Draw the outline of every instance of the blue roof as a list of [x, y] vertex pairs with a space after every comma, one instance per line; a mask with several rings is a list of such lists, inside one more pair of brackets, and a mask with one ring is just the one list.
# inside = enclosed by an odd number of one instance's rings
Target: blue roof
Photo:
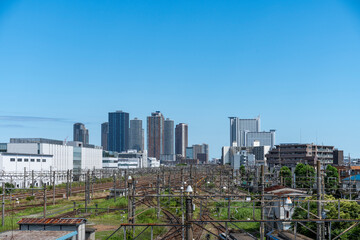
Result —
[[[355, 181], [353, 180], [357, 181], [360, 181], [360, 174], [352, 176], [351, 177], [351, 181]], [[349, 181], [350, 180], [349, 176], [348, 178], [344, 178], [343, 181]]]

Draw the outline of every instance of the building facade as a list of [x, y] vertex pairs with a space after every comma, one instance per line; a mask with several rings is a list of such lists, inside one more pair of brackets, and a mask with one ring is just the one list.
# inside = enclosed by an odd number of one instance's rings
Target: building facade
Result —
[[108, 139], [109, 127], [109, 123], [107, 122], [105, 122], [101, 124], [101, 145], [103, 148], [103, 150], [108, 150]]
[[132, 120], [130, 120], [130, 124], [129, 143], [129, 149], [140, 151], [143, 151], [144, 149], [144, 131], [142, 125], [142, 121], [136, 118]]
[[147, 118], [147, 140], [148, 156], [150, 157], [154, 157], [159, 160], [160, 159], [160, 155], [163, 154], [164, 150], [164, 117], [160, 111], [156, 111], [149, 116]]
[[236, 146], [245, 147], [247, 146], [246, 141], [246, 133], [249, 132], [259, 132], [260, 130], [260, 117], [258, 117], [254, 119], [240, 119], [237, 117], [229, 117], [230, 121], [230, 146]]
[[[316, 165], [316, 161], [320, 160], [321, 163], [325, 165], [334, 163], [334, 150], [335, 152], [334, 146], [329, 146], [310, 144], [281, 144], [270, 150], [266, 156], [269, 167], [282, 166], [295, 167], [299, 163], [307, 164], [312, 165]], [[335, 158], [335, 162], [337, 161]]]
[[73, 140], [76, 141], [82, 142], [84, 144], [89, 144], [89, 134], [88, 129], [86, 129], [84, 124], [82, 123], [75, 123], [73, 126]]
[[10, 143], [7, 144], [8, 149], [7, 150], [8, 153], [21, 154], [33, 154], [52, 155], [52, 162], [51, 166], [53, 170], [61, 171], [72, 170], [75, 172], [81, 169], [91, 169], [95, 168], [97, 169], [102, 168], [102, 148], [97, 146], [89, 145], [84, 146], [82, 142], [70, 142], [64, 143], [61, 141], [48, 139], [36, 138], [20, 138], [16, 139], [10, 139]]
[[114, 112], [110, 112], [108, 116], [109, 118], [108, 146], [108, 150], [111, 151], [115, 151], [120, 152], [128, 150], [129, 142], [129, 113], [128, 113], [121, 111], [118, 111]]
[[175, 152], [178, 156], [178, 154], [184, 157], [186, 156], [186, 149], [188, 146], [188, 125], [184, 123], [178, 123], [180, 124], [176, 125], [175, 132]]
[[164, 150], [163, 154], [168, 155], [173, 155], [175, 154], [174, 147], [174, 121], [167, 118], [168, 119], [164, 120]]

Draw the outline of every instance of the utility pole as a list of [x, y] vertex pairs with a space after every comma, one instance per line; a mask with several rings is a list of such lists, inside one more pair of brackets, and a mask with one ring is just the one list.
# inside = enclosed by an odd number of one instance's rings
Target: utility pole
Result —
[[[265, 219], [264, 202], [264, 191], [265, 179], [264, 165], [261, 165], [261, 220], [263, 220]], [[265, 236], [265, 223], [263, 222], [261, 222], [260, 227], [260, 239], [263, 240]]]
[[73, 195], [72, 194], [72, 186], [73, 174], [73, 170], [70, 170], [69, 173], [69, 196]]
[[[320, 219], [322, 218], [322, 214], [321, 197], [321, 165], [320, 160], [317, 160], [317, 210], [318, 218]], [[322, 224], [319, 220], [317, 223], [317, 240], [322, 240]]]
[[133, 179], [129, 179], [128, 182], [128, 188], [129, 192], [128, 197], [128, 224], [132, 224], [134, 223], [133, 218], [133, 205], [131, 197], [132, 195], [133, 188], [132, 183], [133, 185]]
[[34, 188], [33, 190], [34, 186], [34, 171], [33, 169], [31, 175], [32, 173], [32, 195], [34, 195]]
[[43, 218], [46, 218], [46, 199], [47, 201], [46, 196], [47, 191], [46, 187], [46, 183], [45, 182], [43, 188], [44, 186], [44, 201], [43, 214]]
[[[180, 190], [181, 192], [181, 203], [182, 219], [182, 240], [184, 240], [184, 209], [183, 196], [184, 198], [183, 194], [184, 188], [183, 181], [182, 181]], [[182, 171], [183, 169], [181, 169], [181, 173], [183, 173], [183, 171]], [[183, 178], [183, 175], [182, 176]]]
[[4, 181], [2, 184], [2, 224], [3, 228], [5, 224], [5, 199], [6, 189]]
[[53, 205], [55, 205], [55, 171], [53, 171], [53, 180], [52, 184], [53, 188]]
[[23, 187], [26, 188], [26, 167], [24, 167], [24, 172], [23, 183]]
[[192, 204], [192, 200], [189, 195], [186, 199], [186, 240], [193, 240], [193, 234], [192, 227], [190, 222], [192, 219], [192, 212], [193, 208]]
[[114, 195], [114, 202], [116, 202], [116, 174], [114, 169], [113, 174], [113, 189], [114, 193], [113, 191]]
[[157, 178], [156, 188], [157, 196], [157, 219], [159, 219], [160, 215], [160, 195], [159, 197], [160, 193], [160, 176], [158, 173]]
[[68, 201], [69, 197], [69, 171], [68, 169], [66, 174], [67, 174], [66, 180], [67, 178], [66, 187], [66, 197]]

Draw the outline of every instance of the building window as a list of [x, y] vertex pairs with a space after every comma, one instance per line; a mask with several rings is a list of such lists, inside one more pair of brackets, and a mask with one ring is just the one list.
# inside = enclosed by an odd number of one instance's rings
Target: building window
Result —
[[40, 159], [37, 159], [37, 162], [40, 162]]
[[22, 158], [18, 158], [17, 160], [18, 162], [22, 162]]
[[28, 162], [30, 160], [26, 158], [25, 157], [24, 162]]
[[46, 162], [46, 159], [42, 159], [42, 162]]
[[34, 162], [35, 162], [35, 159], [32, 159], [29, 161]]
[[15, 158], [10, 158], [11, 163], [12, 162], [15, 162]]

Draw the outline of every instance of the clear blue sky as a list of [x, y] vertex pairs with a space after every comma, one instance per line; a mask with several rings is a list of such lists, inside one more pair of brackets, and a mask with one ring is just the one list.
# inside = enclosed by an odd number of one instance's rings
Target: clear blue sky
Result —
[[72, 123], [84, 122], [89, 129], [91, 143], [100, 144], [100, 124], [106, 121], [108, 111], [122, 110], [129, 112], [131, 118], [137, 117], [144, 120], [152, 112], [158, 110], [177, 123], [184, 122], [189, 124], [189, 144], [208, 142], [211, 157], [221, 157], [221, 146], [229, 144], [229, 116], [251, 118], [261, 114], [262, 130], [277, 129], [276, 143], [305, 142], [333, 145], [354, 156], [360, 157], [360, 98], [360, 5], [358, 1], [287, 1], [183, 1], [35, 1], [4, 1], [0, 2], [0, 142], [8, 142], [10, 137], [43, 137], [63, 140], [68, 136], [72, 140]]

